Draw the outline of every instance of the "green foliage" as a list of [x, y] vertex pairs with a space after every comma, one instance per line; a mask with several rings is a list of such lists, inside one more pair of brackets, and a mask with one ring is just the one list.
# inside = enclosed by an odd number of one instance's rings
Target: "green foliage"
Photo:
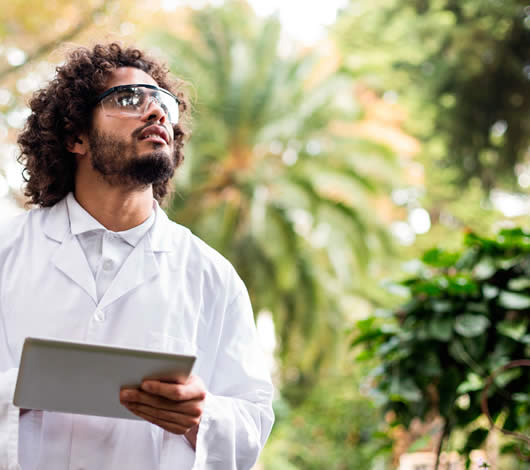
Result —
[[391, 186], [389, 180], [366, 172], [358, 162], [367, 158], [388, 168], [394, 168], [392, 155], [384, 147], [359, 139], [334, 135], [330, 126], [338, 121], [356, 119], [358, 111], [353, 103], [347, 110], [337, 96], [352, 96], [353, 83], [350, 78], [334, 73], [317, 81], [313, 78], [320, 56], [312, 54], [281, 56], [280, 25], [277, 18], [259, 19], [241, 2], [228, 2], [221, 8], [206, 8], [191, 15], [191, 39], [186, 40], [158, 32], [152, 35], [151, 40], [166, 51], [175, 74], [193, 83], [197, 95], [193, 131], [184, 165], [177, 173], [177, 190], [168, 207], [170, 217], [188, 227], [231, 261], [247, 285], [256, 313], [265, 308], [273, 313], [279, 339], [280, 359], [300, 373], [284, 377], [285, 382], [311, 383], [316, 373], [333, 355], [343, 324], [343, 294], [370, 290], [364, 286], [370, 282], [365, 269], [372, 254], [388, 248], [388, 236], [371, 211], [371, 199], [382, 189]]
[[[418, 275], [399, 283], [410, 291], [410, 300], [394, 310], [390, 318], [373, 317], [356, 324], [358, 332], [352, 346], [362, 345], [366, 348], [361, 355], [365, 359], [378, 359], [381, 363], [372, 373], [374, 395], [385, 410], [393, 410], [397, 416], [396, 423], [408, 426], [413, 417], [427, 419], [434, 411], [444, 417], [449, 430], [469, 428], [482, 414], [480, 400], [487, 378], [496, 370], [514, 360], [530, 358], [530, 234], [521, 229], [501, 230], [495, 238], [482, 238], [472, 233], [465, 235], [465, 249], [458, 253], [448, 253], [438, 249], [429, 251], [424, 255], [422, 267]], [[528, 433], [530, 418], [530, 374], [527, 368], [514, 368], [499, 374], [489, 390], [488, 403], [492, 419], [502, 421], [504, 429]], [[461, 451], [467, 452], [482, 445], [488, 430], [478, 427], [470, 433]]]
[[457, 168], [460, 182], [478, 177], [487, 189], [498, 186], [502, 179], [514, 181], [514, 167], [516, 163], [527, 161], [530, 130], [529, 64], [530, 60], [530, 11], [525, 1], [519, 0], [494, 1], [486, 0], [413, 0], [406, 2], [395, 0], [378, 0], [370, 5], [352, 1], [350, 9], [345, 11], [337, 29], [337, 38], [351, 58], [349, 68], [356, 76], [378, 73], [379, 80], [371, 80], [375, 85], [396, 90], [415, 104], [415, 131], [427, 141], [435, 141], [443, 146], [440, 165]]
[[346, 380], [342, 377], [328, 380], [315, 388], [301, 406], [290, 409], [284, 402], [276, 402], [276, 423], [269, 441], [260, 460], [266, 470], [319, 470], [323, 469], [336, 470], [367, 470], [373, 467], [375, 457], [390, 450], [390, 441], [382, 430], [380, 413], [368, 399], [360, 396], [358, 390], [359, 384], [352, 386], [351, 379]]

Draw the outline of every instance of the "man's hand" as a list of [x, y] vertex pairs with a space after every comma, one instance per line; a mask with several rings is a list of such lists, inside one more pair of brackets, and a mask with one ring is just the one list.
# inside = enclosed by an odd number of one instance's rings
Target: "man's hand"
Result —
[[121, 389], [120, 394], [120, 402], [136, 415], [174, 434], [184, 434], [195, 449], [196, 437], [201, 416], [203, 411], [206, 394], [206, 389], [201, 379], [197, 376], [190, 376], [185, 383], [168, 383], [152, 380], [144, 381], [139, 389]]

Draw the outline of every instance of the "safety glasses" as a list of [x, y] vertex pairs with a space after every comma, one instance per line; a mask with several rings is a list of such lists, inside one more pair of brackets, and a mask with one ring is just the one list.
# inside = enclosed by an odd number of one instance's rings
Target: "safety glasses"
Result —
[[165, 89], [153, 85], [145, 84], [130, 84], [113, 87], [106, 91], [97, 98], [94, 104], [100, 104], [106, 114], [111, 116], [136, 117], [143, 116], [154, 102], [158, 106], [163, 110], [172, 125], [177, 125], [179, 118], [179, 102], [178, 98]]

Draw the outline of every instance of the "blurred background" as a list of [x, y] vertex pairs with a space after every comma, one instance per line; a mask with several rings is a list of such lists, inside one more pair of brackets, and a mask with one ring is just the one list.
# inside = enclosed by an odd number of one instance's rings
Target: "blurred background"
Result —
[[193, 104], [193, 131], [184, 162], [175, 178], [176, 192], [165, 208], [172, 219], [186, 226], [233, 262], [250, 291], [260, 338], [277, 388], [275, 400], [276, 425], [256, 468], [263, 470], [328, 469], [390, 470], [529, 469], [530, 417], [530, 77], [530, 3], [518, 0], [338, 0], [317, 1], [279, 0], [97, 0], [73, 1], [2, 0], [0, 11], [0, 225], [25, 209], [16, 138], [28, 115], [27, 102], [32, 93], [50, 80], [69, 47], [115, 40], [145, 48], [168, 63], [173, 74], [186, 81]]

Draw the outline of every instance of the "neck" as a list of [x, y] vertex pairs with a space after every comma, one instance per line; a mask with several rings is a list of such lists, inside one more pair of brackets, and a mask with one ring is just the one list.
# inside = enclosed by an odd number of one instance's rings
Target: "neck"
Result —
[[91, 185], [80, 184], [77, 181], [74, 194], [77, 201], [86, 211], [107, 229], [116, 232], [130, 229], [139, 225], [149, 218], [153, 209], [153, 195], [151, 185], [145, 188], [135, 189], [116, 187], [112, 187], [108, 185], [98, 185], [95, 187]]

